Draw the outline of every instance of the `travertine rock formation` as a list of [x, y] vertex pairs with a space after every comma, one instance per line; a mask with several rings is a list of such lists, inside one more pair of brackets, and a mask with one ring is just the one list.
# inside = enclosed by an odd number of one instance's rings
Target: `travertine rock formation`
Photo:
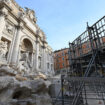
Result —
[[51, 100], [49, 93], [49, 90], [50, 82], [46, 80], [47, 81], [43, 80], [46, 78], [42, 76], [39, 76], [39, 79], [38, 76], [32, 76], [24, 77], [20, 74], [17, 74], [14, 69], [9, 68], [11, 67], [6, 66], [2, 66], [0, 69], [0, 105], [52, 105]]

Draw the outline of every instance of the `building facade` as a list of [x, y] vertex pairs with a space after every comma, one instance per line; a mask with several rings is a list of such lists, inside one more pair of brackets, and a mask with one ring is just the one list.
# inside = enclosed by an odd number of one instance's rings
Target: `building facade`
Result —
[[0, 0], [0, 64], [7, 64], [12, 67], [13, 66], [18, 69], [18, 70], [23, 71], [26, 73], [36, 73], [34, 72], [39, 71], [41, 72], [49, 75], [49, 73], [52, 74], [54, 69], [53, 66], [53, 54], [52, 49], [48, 44], [46, 40], [46, 37], [44, 33], [39, 27], [36, 22], [37, 22], [37, 18], [35, 16], [35, 12], [32, 10], [28, 8], [23, 9], [13, 0]]
[[58, 50], [54, 52], [54, 69], [56, 74], [65, 73], [69, 70], [69, 63], [68, 56], [69, 58], [68, 54], [69, 48], [65, 48], [65, 49]]

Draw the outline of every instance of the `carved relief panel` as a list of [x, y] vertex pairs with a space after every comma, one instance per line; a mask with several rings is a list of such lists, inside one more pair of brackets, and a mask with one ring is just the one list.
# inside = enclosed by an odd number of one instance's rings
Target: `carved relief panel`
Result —
[[15, 26], [12, 24], [8, 22], [6, 22], [5, 29], [4, 27], [3, 33], [8, 36], [10, 37], [14, 37], [13, 36], [15, 32]]
[[7, 33], [13, 35], [14, 33], [15, 28], [14, 27], [13, 25], [7, 22], [6, 27], [5, 28]]

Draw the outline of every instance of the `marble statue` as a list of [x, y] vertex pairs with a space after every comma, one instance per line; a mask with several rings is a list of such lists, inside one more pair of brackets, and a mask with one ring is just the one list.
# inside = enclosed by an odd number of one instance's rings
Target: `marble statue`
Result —
[[24, 19], [25, 18], [25, 14], [24, 9], [20, 7], [19, 9], [19, 13], [18, 14], [20, 18]]
[[36, 23], [37, 20], [35, 16], [35, 12], [32, 10], [26, 7], [25, 6], [26, 12], [26, 13], [32, 21]]
[[26, 53], [21, 53], [19, 64], [18, 66], [19, 70], [25, 72], [23, 73], [28, 73], [32, 67], [31, 62], [29, 58], [29, 52], [24, 52]]
[[2, 60], [6, 60], [6, 55], [8, 51], [8, 44], [7, 46], [8, 42], [7, 41], [3, 42], [5, 41], [0, 41], [0, 59]]

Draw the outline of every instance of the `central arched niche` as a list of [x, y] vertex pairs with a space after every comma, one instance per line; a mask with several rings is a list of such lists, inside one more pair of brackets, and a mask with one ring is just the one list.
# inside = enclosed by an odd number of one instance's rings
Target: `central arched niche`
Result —
[[30, 40], [26, 38], [22, 40], [20, 50], [20, 60], [19, 60], [21, 67], [22, 70], [30, 70], [31, 67], [32, 69], [32, 65], [33, 61], [32, 63], [33, 59], [33, 46]]
[[22, 42], [21, 50], [26, 51], [32, 52], [33, 51], [33, 47], [31, 41], [28, 39], [24, 39]]

